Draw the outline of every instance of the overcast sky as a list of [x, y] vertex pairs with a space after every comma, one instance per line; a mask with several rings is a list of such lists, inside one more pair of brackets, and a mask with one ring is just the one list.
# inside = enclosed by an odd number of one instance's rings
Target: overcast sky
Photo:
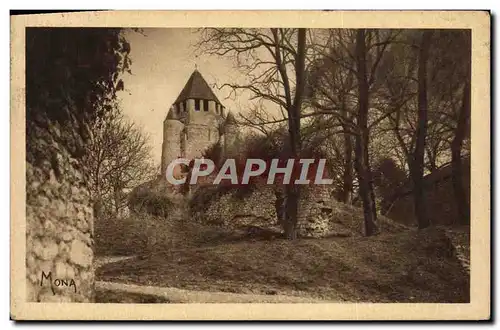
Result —
[[[195, 63], [202, 75], [210, 86], [216, 83], [220, 85], [225, 82], [233, 80], [239, 75], [230, 58], [202, 55], [196, 58], [194, 45], [198, 39], [197, 31], [193, 29], [165, 29], [144, 29], [145, 36], [135, 32], [127, 32], [126, 37], [131, 46], [132, 75], [126, 74], [123, 78], [125, 85], [125, 92], [120, 93], [120, 102], [125, 113], [133, 122], [142, 127], [149, 136], [155, 162], [159, 164], [161, 156], [161, 149], [163, 130], [163, 121], [171, 105], [175, 100], [195, 68]], [[237, 113], [248, 101], [248, 97], [240, 96], [237, 100], [225, 99], [229, 94], [228, 90], [212, 89], [227, 109]]]

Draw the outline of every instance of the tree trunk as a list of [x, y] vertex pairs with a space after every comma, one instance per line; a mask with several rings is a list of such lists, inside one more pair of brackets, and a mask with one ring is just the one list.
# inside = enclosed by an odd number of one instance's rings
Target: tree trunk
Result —
[[288, 184], [285, 188], [286, 197], [285, 202], [286, 206], [285, 213], [286, 220], [284, 226], [285, 237], [290, 240], [294, 240], [298, 237], [297, 228], [298, 208], [299, 194], [298, 185]]
[[353, 177], [352, 156], [353, 148], [352, 144], [351, 135], [344, 132], [344, 141], [345, 157], [344, 161], [343, 182], [343, 189], [341, 199], [341, 201], [347, 204], [351, 204], [352, 200], [353, 182]]
[[[297, 54], [295, 58], [295, 67], [296, 83], [294, 99], [288, 110], [289, 142], [290, 140], [290, 157], [296, 159], [299, 155], [301, 147], [300, 122], [300, 114], [302, 105], [302, 101], [305, 88], [305, 53], [306, 29], [298, 29], [298, 39]], [[284, 229], [286, 238], [293, 240], [297, 238], [297, 228], [298, 206], [300, 195], [299, 185], [295, 185], [293, 175], [292, 179], [285, 189], [285, 224]]]
[[430, 227], [430, 222], [427, 213], [424, 191], [424, 182], [423, 178], [424, 166], [425, 142], [427, 133], [428, 119], [427, 88], [427, 66], [430, 43], [432, 32], [426, 29], [422, 34], [419, 53], [418, 78], [418, 121], [416, 133], [416, 141], [411, 167], [411, 174], [414, 186], [414, 207], [419, 229]]
[[467, 78], [464, 84], [462, 104], [461, 108], [460, 108], [458, 120], [454, 138], [451, 144], [452, 164], [452, 178], [455, 200], [457, 208], [458, 218], [455, 222], [459, 224], [469, 224], [470, 220], [470, 208], [469, 201], [467, 200], [465, 188], [463, 182], [463, 169], [461, 152], [467, 129], [470, 113], [470, 80]]
[[[353, 160], [352, 158], [353, 148], [351, 135], [349, 131], [349, 127], [347, 125], [343, 125], [344, 134], [344, 152], [345, 156], [343, 170], [343, 185], [342, 190], [341, 201], [347, 204], [351, 204], [352, 200], [353, 184], [353, 168], [352, 164]], [[348, 116], [346, 107], [343, 97], [342, 100], [342, 115], [345, 120], [348, 120]]]
[[357, 30], [356, 44], [357, 77], [358, 83], [359, 105], [357, 117], [358, 134], [356, 135], [355, 156], [355, 162], [359, 185], [359, 193], [363, 203], [364, 218], [365, 224], [365, 235], [370, 236], [376, 234], [378, 230], [376, 223], [377, 219], [376, 208], [373, 189], [369, 159], [368, 149], [369, 145], [368, 114], [369, 102], [369, 87], [367, 78], [366, 61], [366, 55], [365, 32], [364, 28]]

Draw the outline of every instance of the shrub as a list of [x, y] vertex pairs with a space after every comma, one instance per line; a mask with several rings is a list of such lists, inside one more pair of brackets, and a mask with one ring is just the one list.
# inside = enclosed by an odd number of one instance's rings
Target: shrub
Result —
[[167, 217], [170, 211], [174, 206], [174, 205], [165, 189], [158, 189], [162, 186], [161, 183], [155, 181], [151, 181], [135, 188], [130, 194], [128, 203], [130, 211], [136, 213], [147, 213], [154, 216]]

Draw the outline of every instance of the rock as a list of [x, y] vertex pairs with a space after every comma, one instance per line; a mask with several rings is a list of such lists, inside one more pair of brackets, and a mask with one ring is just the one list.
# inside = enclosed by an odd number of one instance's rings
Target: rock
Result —
[[60, 260], [56, 262], [55, 267], [55, 278], [61, 279], [65, 279], [66, 277], [66, 264], [61, 260]]
[[73, 240], [74, 238], [73, 234], [71, 232], [67, 231], [65, 232], [61, 235], [61, 239], [65, 242], [68, 242]]
[[92, 249], [80, 240], [74, 240], [71, 245], [70, 250], [70, 260], [75, 264], [83, 267], [87, 267], [91, 265], [93, 257], [93, 253]]
[[70, 248], [68, 244], [62, 241], [59, 244], [59, 255], [64, 258], [66, 258], [70, 251]]
[[[85, 233], [89, 232], [89, 227], [87, 221], [83, 220], [78, 220], [76, 224], [77, 227], [80, 231]], [[81, 211], [79, 214], [83, 214]]]
[[38, 264], [38, 274], [35, 274], [36, 276], [40, 276], [41, 278], [41, 273], [43, 272], [47, 274], [52, 271], [53, 266], [53, 262], [49, 261], [40, 261]]
[[90, 246], [92, 245], [92, 240], [90, 234], [88, 233], [82, 234], [84, 233], [78, 233], [78, 239], [80, 240], [87, 245]]
[[56, 228], [53, 222], [49, 220], [46, 220], [44, 223], [44, 229], [47, 234], [49, 232], [52, 233], [56, 231]]
[[79, 275], [80, 281], [83, 282], [88, 282], [92, 279], [93, 275], [93, 273], [89, 271], [81, 271]]
[[55, 241], [51, 240], [48, 240], [42, 250], [42, 251], [39, 256], [42, 260], [50, 260], [54, 259], [57, 255], [59, 250], [58, 245]]
[[31, 189], [36, 190], [37, 190], [40, 185], [40, 182], [39, 181], [35, 181], [31, 183]]
[[36, 205], [42, 209], [47, 208], [50, 202], [48, 198], [44, 196], [41, 195], [40, 194], [36, 200], [36, 201], [38, 205]]
[[75, 277], [75, 271], [73, 267], [74, 266], [72, 266], [68, 264], [66, 264], [66, 278], [70, 279], [74, 279]]

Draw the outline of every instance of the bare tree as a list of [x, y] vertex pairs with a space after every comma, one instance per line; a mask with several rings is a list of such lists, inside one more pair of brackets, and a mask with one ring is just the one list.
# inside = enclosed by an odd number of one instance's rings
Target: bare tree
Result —
[[[357, 101], [356, 88], [356, 78], [353, 68], [355, 63], [349, 63], [350, 58], [345, 48], [339, 45], [344, 45], [345, 39], [352, 38], [352, 30], [330, 30], [327, 44], [314, 44], [316, 51], [321, 55], [316, 60], [311, 70], [309, 80], [309, 100], [312, 107], [326, 111], [331, 111], [334, 115], [330, 115], [328, 119], [323, 115], [315, 120], [311, 126], [326, 126], [321, 130], [337, 127], [342, 128], [340, 133], [343, 138], [343, 148], [342, 189], [339, 194], [339, 198], [342, 202], [350, 204], [352, 200], [354, 175], [353, 170], [353, 138], [355, 124], [354, 120], [355, 112], [354, 108]], [[325, 121], [329, 124], [324, 125]]]
[[88, 151], [84, 160], [85, 168], [88, 172], [88, 183], [95, 206], [102, 214], [119, 216], [127, 205], [127, 192], [140, 184], [153, 178], [157, 175], [156, 168], [152, 165], [150, 150], [147, 137], [133, 124], [127, 121], [115, 106], [114, 110], [98, 120], [92, 128], [93, 135], [92, 140], [88, 147]]
[[390, 114], [384, 127], [390, 129], [399, 144], [394, 146], [404, 154], [413, 184], [415, 212], [420, 229], [430, 225], [425, 214], [423, 178], [425, 171], [432, 172], [451, 162], [454, 169], [454, 188], [457, 205], [461, 218], [468, 213], [464, 190], [461, 179], [462, 154], [465, 148], [464, 143], [470, 109], [467, 108], [470, 83], [468, 70], [470, 70], [470, 44], [464, 43], [464, 32], [438, 30], [434, 31], [407, 31], [398, 42], [398, 47], [391, 48], [392, 56], [396, 59], [386, 75], [384, 94], [381, 95], [388, 109], [398, 109]]
[[[379, 111], [376, 95], [381, 86], [380, 71], [384, 71], [386, 50], [400, 33], [396, 30], [365, 30], [337, 29], [331, 31], [326, 44], [316, 44], [320, 60], [320, 68], [314, 72], [312, 81], [311, 103], [312, 107], [321, 110], [320, 113], [335, 117], [333, 123], [339, 127], [344, 135], [345, 162], [344, 179], [344, 200], [348, 202], [353, 187], [352, 162], [354, 162], [359, 186], [359, 194], [362, 200], [365, 217], [365, 230], [367, 235], [372, 235], [378, 231], [376, 225], [377, 214], [370, 165], [370, 140], [371, 130], [384, 120], [388, 115], [387, 110]], [[352, 139], [353, 135], [356, 144], [352, 149]], [[353, 149], [355, 158], [351, 157]]]
[[471, 108], [471, 102], [470, 98], [471, 88], [471, 55], [470, 51], [471, 47], [470, 37], [470, 33], [466, 33], [460, 36], [464, 43], [464, 52], [463, 61], [465, 69], [461, 105], [458, 111], [457, 121], [453, 139], [450, 146], [451, 148], [453, 185], [458, 214], [458, 223], [467, 225], [470, 221], [470, 208], [469, 203], [466, 198], [465, 188], [463, 184], [463, 178], [462, 153], [464, 142], [467, 136], [469, 124]]
[[[212, 28], [202, 30], [201, 40], [198, 45], [205, 53], [221, 56], [233, 56], [237, 66], [247, 79], [243, 82], [225, 83], [220, 88], [229, 87], [232, 92], [245, 91], [251, 91], [253, 99], [271, 102], [280, 109], [283, 117], [275, 122], [286, 121], [288, 126], [288, 148], [289, 156], [295, 158], [300, 154], [301, 145], [300, 124], [302, 104], [305, 89], [306, 53], [306, 29], [286, 29], [282, 28], [260, 29], [250, 29], [234, 28], [226, 29]], [[296, 239], [297, 203], [300, 193], [297, 185], [286, 185], [285, 199], [286, 219], [284, 228], [287, 238]]]
[[363, 206], [365, 222], [365, 232], [367, 236], [374, 235], [377, 231], [376, 221], [377, 217], [375, 199], [373, 188], [373, 182], [370, 167], [368, 150], [369, 146], [368, 114], [369, 106], [369, 87], [366, 58], [367, 51], [366, 44], [366, 31], [363, 29], [358, 29], [356, 36], [356, 64], [357, 70], [358, 92], [359, 99], [358, 104], [357, 124], [359, 132], [356, 136], [355, 149], [355, 165], [358, 175], [360, 195], [363, 202]]

